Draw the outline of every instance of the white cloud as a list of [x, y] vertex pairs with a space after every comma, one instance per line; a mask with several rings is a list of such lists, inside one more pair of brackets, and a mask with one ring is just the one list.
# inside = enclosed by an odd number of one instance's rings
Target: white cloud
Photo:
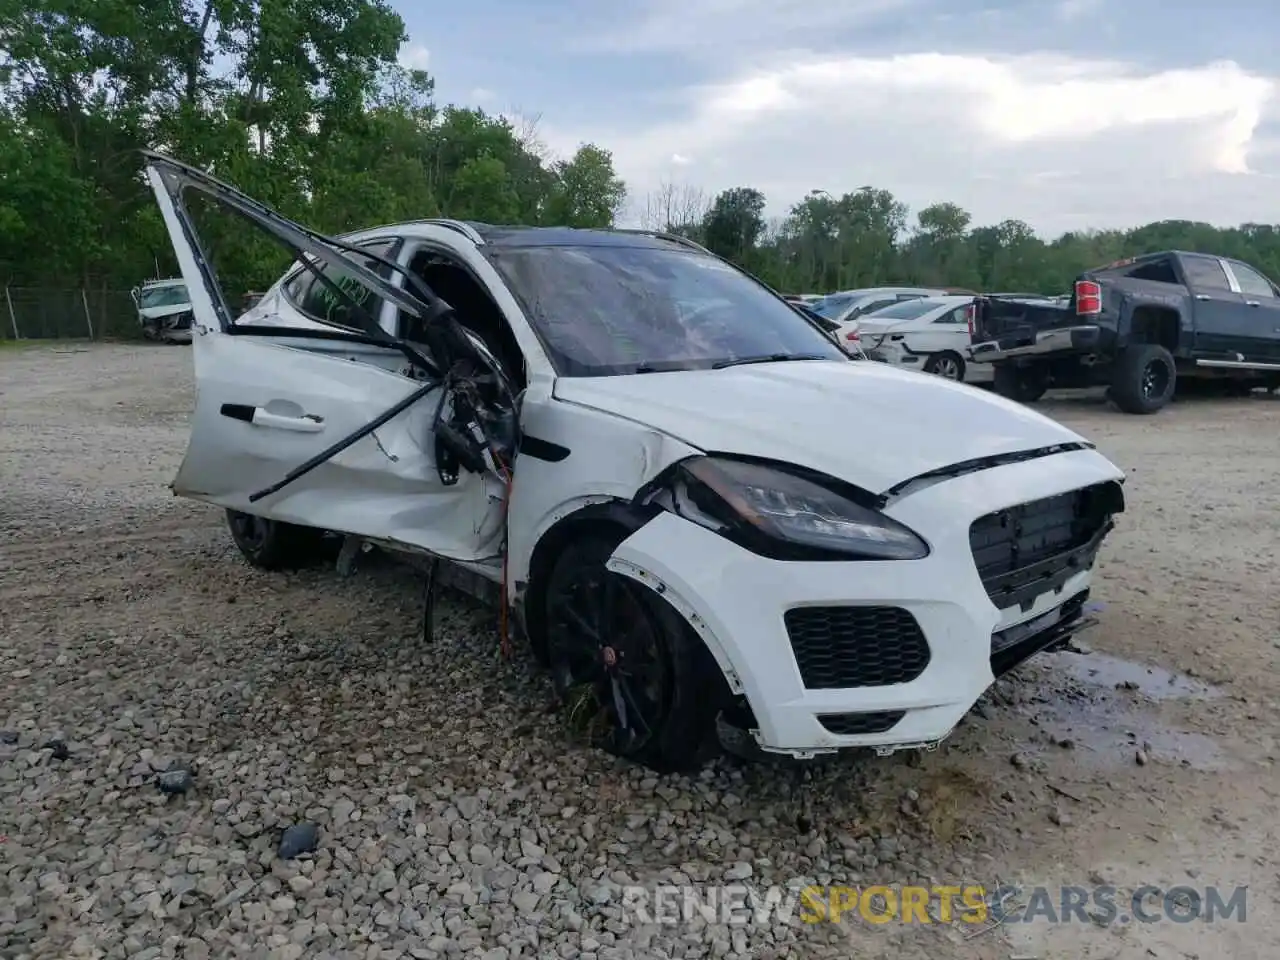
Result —
[[670, 158], [671, 163], [677, 166], [686, 166], [692, 163], [692, 159], [681, 154], [677, 153], [673, 153]]
[[496, 95], [494, 91], [488, 88], [482, 87], [476, 87], [471, 90], [468, 95], [468, 100], [473, 103], [480, 104], [490, 103], [496, 99]]
[[687, 92], [683, 116], [636, 131], [635, 127], [578, 131], [613, 150], [616, 164], [636, 198], [669, 177], [675, 158], [697, 156], [707, 190], [750, 184], [764, 191], [777, 214], [815, 187], [838, 193], [866, 184], [887, 188], [916, 208], [937, 200], [954, 200], [969, 208], [979, 222], [1018, 217], [1046, 231], [1129, 225], [1173, 216], [1221, 221], [1280, 220], [1280, 181], [1252, 170], [1263, 166], [1267, 147], [1253, 138], [1271, 103], [1275, 83], [1228, 62], [1161, 71], [1042, 53], [1013, 57], [920, 53], [895, 57], [800, 57]]
[[427, 47], [419, 43], [410, 43], [401, 50], [398, 59], [400, 64], [407, 69], [427, 70], [430, 62], [430, 52]]

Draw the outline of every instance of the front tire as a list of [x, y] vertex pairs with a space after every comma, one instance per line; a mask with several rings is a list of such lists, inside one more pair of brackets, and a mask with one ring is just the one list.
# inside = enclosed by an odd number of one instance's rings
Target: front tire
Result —
[[1157, 344], [1136, 344], [1125, 348], [1116, 361], [1110, 395], [1117, 407], [1125, 413], [1147, 415], [1157, 412], [1172, 400], [1176, 387], [1176, 367], [1171, 352]]
[[605, 565], [618, 541], [593, 533], [569, 543], [556, 560], [545, 583], [546, 651], [554, 686], [572, 722], [590, 725], [594, 740], [607, 751], [660, 772], [686, 771], [699, 766], [714, 738], [718, 699], [711, 671], [717, 668], [691, 629], [670, 605], [627, 577], [608, 571]]
[[312, 564], [322, 555], [323, 531], [260, 517], [229, 509], [225, 513], [233, 541], [251, 566], [270, 571], [296, 569]]

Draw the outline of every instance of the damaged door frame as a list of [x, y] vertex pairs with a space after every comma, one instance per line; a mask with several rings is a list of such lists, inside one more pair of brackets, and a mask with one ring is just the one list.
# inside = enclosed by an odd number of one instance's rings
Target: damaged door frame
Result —
[[[314, 231], [284, 217], [213, 176], [156, 151], [143, 150], [152, 183], [165, 191], [200, 273], [222, 332], [229, 335], [271, 336], [354, 341], [396, 349], [433, 379], [386, 411], [288, 473], [280, 481], [249, 496], [253, 503], [286, 487], [380, 427], [440, 386], [442, 393], [431, 427], [438, 449], [444, 447], [458, 464], [474, 471], [492, 459], [478, 442], [446, 424], [441, 416], [449, 400], [463, 398], [456, 389], [461, 378], [457, 363], [470, 351], [490, 370], [515, 411], [515, 396], [507, 376], [491, 353], [458, 322], [454, 309], [406, 266], [352, 244]], [[183, 199], [184, 189], [194, 188], [284, 244], [325, 289], [346, 303], [360, 322], [364, 334], [256, 325], [251, 328], [237, 328], [219, 281]], [[319, 265], [329, 265], [351, 275], [370, 291], [420, 320], [430, 356], [411, 342], [386, 332], [366, 306], [324, 274]], [[363, 264], [370, 259], [405, 277], [406, 288], [396, 287]]]

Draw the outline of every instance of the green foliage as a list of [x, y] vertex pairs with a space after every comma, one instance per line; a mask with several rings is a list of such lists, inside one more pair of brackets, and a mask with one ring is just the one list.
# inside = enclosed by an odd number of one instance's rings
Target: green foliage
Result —
[[[626, 196], [608, 151], [586, 144], [569, 160], [552, 162], [528, 133], [482, 111], [434, 105], [431, 77], [395, 62], [405, 36], [403, 21], [383, 0], [77, 0], [0, 0], [0, 284], [129, 288], [155, 271], [176, 272], [170, 244], [141, 171], [140, 148], [156, 148], [209, 171], [290, 217], [334, 232], [393, 221], [442, 215], [514, 223], [611, 226]], [[262, 235], [197, 203], [193, 210], [227, 289], [261, 289], [279, 275], [283, 254]]]
[[614, 174], [611, 152], [589, 144], [580, 147], [571, 160], [554, 164], [555, 182], [548, 200], [546, 218], [549, 223], [582, 228], [600, 228], [612, 225], [626, 198], [625, 184]]
[[[0, 0], [0, 284], [127, 289], [148, 275], [175, 271], [171, 247], [140, 169], [139, 147], [157, 148], [210, 171], [295, 219], [335, 232], [411, 218], [446, 216], [501, 222], [604, 227], [614, 223], [627, 197], [608, 150], [586, 143], [570, 158], [550, 159], [531, 133], [479, 110], [435, 105], [431, 77], [395, 62], [406, 33], [401, 18], [381, 0]], [[776, 224], [765, 221], [766, 198], [755, 188], [738, 186], [704, 202], [699, 190], [667, 186], [645, 203], [646, 225], [690, 236], [787, 291], [817, 292], [888, 283], [949, 285], [988, 290], [1063, 291], [1079, 271], [1128, 255], [1172, 247], [1238, 256], [1280, 279], [1280, 227], [1250, 223], [1229, 230], [1187, 221], [1165, 221], [1126, 231], [1071, 233], [1046, 241], [1019, 220], [975, 226], [966, 210], [946, 201], [921, 209], [910, 227], [907, 208], [888, 191], [867, 185], [838, 197], [814, 190]], [[279, 275], [284, 254], [256, 231], [197, 210], [228, 289], [261, 289]]]
[[763, 213], [766, 203], [764, 195], [754, 188], [738, 187], [723, 192], [716, 197], [701, 226], [702, 242], [711, 250], [721, 256], [743, 263], [750, 259], [766, 229]]
[[[1274, 278], [1280, 279], [1280, 227], [1252, 224], [1225, 229], [1202, 223], [1175, 220], [1152, 223], [1132, 230], [1066, 234], [1047, 242], [1022, 221], [1007, 220], [995, 225], [972, 227], [969, 213], [952, 203], [937, 203], [918, 212], [914, 229], [906, 228], [907, 210], [886, 191], [866, 187], [837, 199], [824, 192], [814, 192], [799, 203], [749, 251], [734, 256], [779, 290], [819, 293], [882, 284], [950, 286], [989, 291], [1063, 293], [1079, 273], [1123, 257], [1169, 249], [1200, 251], [1235, 257], [1255, 265]], [[708, 228], [716, 224], [715, 211], [735, 205], [740, 189], [722, 193], [693, 235], [706, 239]]]

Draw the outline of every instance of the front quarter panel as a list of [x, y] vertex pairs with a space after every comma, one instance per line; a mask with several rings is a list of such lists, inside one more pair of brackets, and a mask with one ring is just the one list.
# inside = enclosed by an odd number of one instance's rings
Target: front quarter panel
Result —
[[554, 399], [543, 382], [531, 385], [521, 408], [521, 429], [526, 441], [517, 462], [510, 500], [508, 530], [508, 585], [517, 596], [520, 585], [528, 580], [534, 548], [548, 530], [566, 517], [592, 504], [632, 500], [641, 487], [670, 464], [701, 452], [657, 430], [631, 420]]

